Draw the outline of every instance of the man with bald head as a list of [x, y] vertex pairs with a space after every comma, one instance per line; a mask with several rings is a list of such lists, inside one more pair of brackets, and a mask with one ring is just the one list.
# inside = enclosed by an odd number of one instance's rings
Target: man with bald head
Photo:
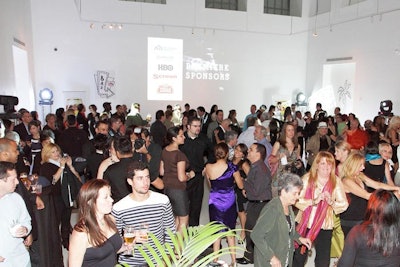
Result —
[[19, 152], [18, 148], [17, 143], [11, 140], [4, 138], [0, 138], [0, 161], [5, 161], [13, 163], [17, 163]]

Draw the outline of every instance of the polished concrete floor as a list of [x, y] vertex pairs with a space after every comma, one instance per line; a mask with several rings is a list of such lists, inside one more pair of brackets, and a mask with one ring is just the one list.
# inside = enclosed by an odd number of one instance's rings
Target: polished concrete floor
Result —
[[[208, 203], [209, 193], [209, 189], [207, 184], [205, 181], [205, 191], [203, 199], [202, 209], [200, 219], [200, 224], [207, 224], [209, 221]], [[310, 258], [309, 258], [305, 267], [314, 267], [314, 263], [313, 263], [315, 255], [315, 251], [314, 250], [312, 254]], [[75, 209], [71, 217], [71, 222], [73, 226], [76, 223], [77, 219], [77, 212]], [[64, 249], [63, 248], [64, 264], [66, 266], [68, 266], [68, 251]], [[222, 256], [220, 260], [230, 263], [230, 256]], [[336, 260], [332, 258], [331, 263], [331, 267], [333, 267]], [[244, 266], [253, 267], [254, 265], [253, 264], [243, 265], [239, 265], [238, 263], [238, 266]], [[227, 243], [223, 240], [222, 242], [222, 246], [226, 247]], [[237, 257], [241, 257], [243, 253], [239, 251]], [[268, 265], [264, 266], [268, 267]]]

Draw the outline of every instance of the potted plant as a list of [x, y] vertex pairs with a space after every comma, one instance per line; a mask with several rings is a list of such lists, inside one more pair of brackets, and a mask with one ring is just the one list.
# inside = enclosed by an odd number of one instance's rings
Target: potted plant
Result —
[[[232, 230], [221, 224], [216, 222], [211, 222], [203, 226], [189, 227], [181, 233], [175, 233], [169, 230], [168, 234], [172, 240], [173, 246], [169, 244], [163, 244], [151, 233], [149, 233], [149, 238], [151, 238], [156, 246], [156, 250], [152, 249], [149, 244], [140, 245], [137, 248], [143, 256], [150, 267], [156, 266], [177, 267], [205, 267], [215, 259], [222, 255], [225, 255], [230, 253], [229, 247], [223, 248], [217, 251], [209, 253], [203, 257], [200, 257], [202, 253], [208, 249], [218, 238], [223, 238], [229, 236], [233, 236], [238, 237], [237, 230]], [[244, 247], [235, 246], [235, 249], [245, 251]], [[119, 264], [115, 266], [126, 267], [130, 265]], [[147, 247], [149, 255], [144, 251], [143, 246]], [[151, 257], [155, 260], [156, 264], [152, 262]]]

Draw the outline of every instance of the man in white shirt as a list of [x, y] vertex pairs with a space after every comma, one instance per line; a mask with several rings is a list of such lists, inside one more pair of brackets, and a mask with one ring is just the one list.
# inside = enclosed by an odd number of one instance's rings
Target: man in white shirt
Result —
[[238, 144], [243, 143], [248, 147], [249, 147], [256, 141], [254, 137], [255, 125], [257, 124], [256, 119], [257, 118], [251, 117], [248, 120], [248, 127], [246, 131], [244, 131], [239, 135], [238, 140]]
[[31, 218], [23, 200], [18, 194], [14, 192], [19, 182], [17, 178], [17, 174], [13, 163], [2, 161], [0, 161], [0, 233], [1, 237], [0, 248], [0, 266], [23, 266], [21, 267], [31, 266], [29, 253], [24, 244], [24, 237], [28, 236], [31, 230]]

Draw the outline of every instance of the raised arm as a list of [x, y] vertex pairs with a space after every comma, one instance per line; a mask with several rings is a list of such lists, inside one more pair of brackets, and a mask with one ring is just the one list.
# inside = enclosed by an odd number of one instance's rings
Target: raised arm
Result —
[[362, 175], [362, 179], [368, 187], [371, 187], [375, 189], [382, 189], [392, 191], [396, 191], [400, 192], [400, 187], [387, 184], [378, 182], [374, 180], [371, 179], [363, 174]]
[[275, 143], [272, 149], [271, 156], [270, 155], [269, 160], [270, 164], [275, 164], [280, 160], [280, 156], [278, 155], [278, 151], [280, 147], [280, 143], [279, 142], [275, 142]]
[[354, 181], [353, 179], [349, 178], [345, 178], [341, 181], [343, 182], [344, 189], [346, 193], [351, 193], [357, 196], [365, 199], [368, 200], [371, 194], [371, 193], [368, 192]]

